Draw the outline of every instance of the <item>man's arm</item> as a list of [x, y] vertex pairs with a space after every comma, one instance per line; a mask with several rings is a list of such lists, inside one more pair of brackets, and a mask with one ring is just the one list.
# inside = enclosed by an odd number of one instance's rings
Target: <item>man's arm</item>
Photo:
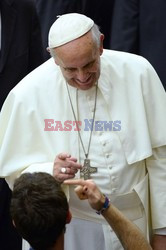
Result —
[[[116, 234], [124, 248], [124, 249], [133, 250], [133, 249], [138, 250], [150, 250], [151, 248], [147, 241], [145, 239], [141, 231], [130, 221], [116, 208], [111, 204], [110, 204], [107, 209], [105, 209], [102, 213], [102, 215], [106, 220], [112, 228]], [[75, 190], [78, 196], [81, 200], [88, 199], [88, 201], [92, 208], [96, 210], [96, 211], [100, 211], [102, 209], [105, 202], [105, 197], [100, 191], [94, 182], [91, 180], [83, 181], [85, 180], [68, 180], [64, 182], [64, 184], [73, 185], [78, 185]]]
[[138, 250], [143, 249], [141, 250], [146, 250], [151, 249], [150, 245], [148, 243], [145, 239], [142, 233], [137, 227], [137, 226], [130, 221], [116, 208], [111, 204], [110, 205], [102, 214], [103, 216], [110, 225], [116, 234], [124, 248], [125, 249], [131, 250], [133, 249]]

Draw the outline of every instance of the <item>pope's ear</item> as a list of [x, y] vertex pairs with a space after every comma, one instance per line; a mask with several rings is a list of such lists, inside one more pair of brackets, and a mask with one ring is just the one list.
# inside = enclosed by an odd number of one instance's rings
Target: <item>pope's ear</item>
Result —
[[70, 209], [67, 214], [66, 220], [66, 224], [69, 224], [72, 218], [72, 213], [71, 215]]
[[102, 55], [103, 51], [103, 44], [104, 38], [104, 34], [101, 34], [100, 37], [100, 49], [99, 47], [100, 51], [100, 55]]
[[50, 48], [48, 47], [47, 46], [46, 51], [50, 53]]

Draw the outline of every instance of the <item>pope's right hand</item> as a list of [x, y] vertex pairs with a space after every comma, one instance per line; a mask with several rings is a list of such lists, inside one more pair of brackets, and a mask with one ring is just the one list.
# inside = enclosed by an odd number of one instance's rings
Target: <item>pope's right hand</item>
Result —
[[74, 178], [76, 173], [83, 167], [78, 163], [76, 158], [71, 156], [70, 154], [65, 153], [61, 153], [57, 155], [54, 161], [53, 170], [53, 175], [57, 181], [61, 182], [61, 183], [65, 180]]

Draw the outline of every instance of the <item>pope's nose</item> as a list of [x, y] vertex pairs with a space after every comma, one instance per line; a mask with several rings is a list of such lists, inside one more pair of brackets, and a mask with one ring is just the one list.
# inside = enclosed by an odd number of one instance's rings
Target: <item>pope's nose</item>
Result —
[[86, 82], [88, 80], [89, 76], [88, 72], [85, 70], [80, 69], [80, 70], [77, 71], [77, 80], [81, 82], [82, 83]]

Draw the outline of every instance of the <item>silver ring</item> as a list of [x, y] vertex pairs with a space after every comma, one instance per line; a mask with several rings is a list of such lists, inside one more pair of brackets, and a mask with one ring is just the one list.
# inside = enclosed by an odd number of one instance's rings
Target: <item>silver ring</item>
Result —
[[64, 168], [61, 168], [61, 173], [66, 173], [67, 169], [66, 171], [66, 168], [62, 167]]

